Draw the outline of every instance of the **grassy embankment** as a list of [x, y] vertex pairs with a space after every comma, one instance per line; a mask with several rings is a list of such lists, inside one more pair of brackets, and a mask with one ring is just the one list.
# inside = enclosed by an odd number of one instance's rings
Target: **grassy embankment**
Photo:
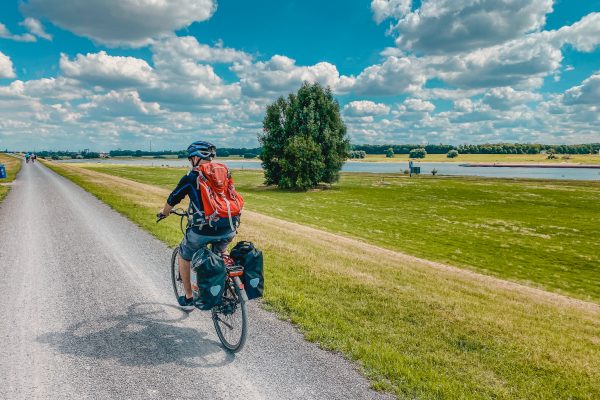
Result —
[[10, 188], [9, 186], [4, 184], [12, 182], [15, 178], [21, 167], [21, 160], [15, 157], [0, 153], [0, 164], [4, 164], [6, 168], [7, 175], [7, 179], [0, 179], [0, 201], [2, 201], [7, 195]]
[[[600, 309], [597, 305], [579, 302], [503, 281], [418, 260], [318, 230], [247, 212], [242, 226], [240, 238], [252, 240], [265, 251], [267, 280], [266, 305], [299, 326], [309, 340], [315, 341], [325, 348], [339, 351], [360, 364], [376, 388], [391, 390], [402, 398], [598, 398], [600, 373], [596, 367], [600, 362]], [[174, 245], [180, 238], [177, 221], [169, 220], [164, 224], [155, 224], [152, 217], [168, 193], [166, 189], [135, 182], [75, 166], [53, 164], [53, 168], [74, 181], [167, 243]], [[174, 185], [173, 177], [181, 172], [172, 169], [120, 168], [108, 170], [143, 182], [148, 179], [161, 186]], [[313, 193], [286, 193], [287, 200], [295, 204], [312, 201]], [[246, 191], [250, 209], [256, 209], [258, 194]], [[275, 196], [271, 211], [280, 209], [284, 204]], [[238, 180], [252, 186], [253, 175], [243, 178], [237, 173]], [[388, 187], [371, 182], [373, 191], [386, 191]], [[426, 180], [410, 183], [415, 191]], [[326, 202], [315, 204], [314, 209], [332, 206]], [[337, 192], [344, 193], [347, 189], [343, 182]], [[314, 192], [329, 195], [336, 191]], [[356, 224], [356, 217], [347, 223]]]
[[[417, 160], [425, 162], [447, 162], [470, 163], [543, 163], [559, 164], [564, 163], [589, 164], [600, 164], [600, 155], [570, 155], [565, 159], [563, 155], [557, 155], [558, 159], [547, 159], [547, 155], [541, 154], [461, 154], [456, 158], [451, 159], [447, 158], [446, 154], [428, 154], [425, 159]], [[388, 158], [383, 154], [368, 154], [366, 158], [361, 160], [352, 160], [363, 162], [408, 162], [409, 159], [407, 154], [397, 154], [392, 158]]]
[[[554, 181], [465, 178], [441, 178], [421, 177], [413, 180], [402, 176], [371, 174], [343, 174], [341, 182], [330, 190], [294, 193], [265, 188], [262, 184], [262, 174], [257, 171], [235, 171], [237, 188], [245, 195], [248, 209], [336, 233], [358, 238], [380, 246], [432, 260], [467, 268], [593, 301], [600, 302], [600, 217], [600, 182]], [[87, 168], [170, 189], [183, 173], [184, 169], [123, 166], [88, 165]]]

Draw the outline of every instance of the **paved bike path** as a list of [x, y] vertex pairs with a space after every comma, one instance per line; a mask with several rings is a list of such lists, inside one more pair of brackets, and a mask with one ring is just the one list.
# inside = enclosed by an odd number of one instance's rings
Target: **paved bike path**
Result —
[[221, 349], [209, 313], [196, 311], [187, 314], [175, 308], [168, 268], [172, 250], [74, 184], [37, 163], [24, 166], [7, 198], [0, 205], [0, 399], [278, 399], [373, 399], [389, 397], [371, 390], [367, 382], [351, 363], [304, 340], [294, 327], [254, 305], [250, 307], [250, 335], [244, 351], [234, 356]]

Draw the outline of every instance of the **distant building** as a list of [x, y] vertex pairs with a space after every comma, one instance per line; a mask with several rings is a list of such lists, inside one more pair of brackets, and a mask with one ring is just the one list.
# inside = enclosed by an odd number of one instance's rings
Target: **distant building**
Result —
[[99, 153], [99, 157], [102, 158], [110, 158], [110, 157], [109, 153], [104, 152], [100, 152], [102, 153]]

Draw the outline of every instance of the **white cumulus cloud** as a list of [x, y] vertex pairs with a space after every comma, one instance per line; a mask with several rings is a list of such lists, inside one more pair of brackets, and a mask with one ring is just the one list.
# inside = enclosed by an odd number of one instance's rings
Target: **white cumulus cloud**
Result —
[[110, 46], [143, 46], [149, 44], [152, 39], [188, 26], [194, 22], [208, 20], [216, 10], [216, 3], [212, 0], [88, 0], [30, 0], [21, 7], [25, 13], [33, 17], [44, 18], [59, 26], [76, 34]]
[[48, 40], [52, 40], [52, 35], [48, 34], [45, 30], [43, 26], [40, 21], [34, 18], [28, 17], [20, 24], [25, 27], [33, 34], [44, 39]]
[[435, 105], [431, 102], [416, 98], [409, 98], [404, 101], [400, 107], [400, 109], [405, 110], [411, 111], [426, 112], [431, 112], [435, 110]]
[[597, 13], [591, 13], [585, 16], [579, 21], [572, 25], [563, 27], [556, 31], [551, 31], [550, 35], [559, 47], [566, 43], [570, 44], [579, 51], [590, 52], [597, 48], [600, 43], [600, 13], [596, 12]]
[[0, 78], [13, 78], [16, 76], [14, 71], [12, 62], [10, 58], [6, 55], [4, 53], [0, 52]]
[[378, 23], [380, 23], [386, 19], [393, 17], [398, 18], [398, 19], [403, 17], [411, 11], [412, 0], [372, 0], [371, 5], [371, 9], [373, 13], [374, 19]]
[[144, 117], [152, 115], [156, 115], [161, 113], [161, 109], [159, 104], [155, 102], [146, 102], [142, 101], [137, 91], [133, 90], [126, 90], [124, 91], [112, 91], [103, 95], [96, 95], [92, 96], [87, 103], [81, 104], [78, 108], [88, 114], [88, 117], [93, 117], [97, 119], [102, 119], [118, 117]]
[[178, 37], [178, 35], [155, 41], [152, 45], [153, 59], [155, 63], [162, 63], [167, 64], [177, 60], [190, 60], [194, 62], [221, 63], [249, 62], [253, 59], [249, 54], [235, 49], [222, 47], [222, 45], [212, 47], [208, 45], [199, 43], [195, 37], [191, 36]]
[[419, 59], [412, 57], [402, 57], [390, 56], [381, 64], [377, 64], [369, 67], [362, 71], [356, 79], [353, 89], [359, 94], [372, 95], [395, 95], [417, 91], [424, 85], [427, 80], [427, 76], [423, 64]]
[[566, 91], [563, 99], [564, 103], [569, 105], [580, 104], [600, 105], [600, 72], [597, 72], [583, 81], [581, 85], [576, 86]]
[[486, 93], [483, 98], [483, 103], [489, 105], [491, 108], [501, 110], [509, 110], [518, 105], [525, 104], [529, 102], [541, 100], [542, 96], [540, 94], [526, 91], [519, 91], [515, 90], [511, 87], [502, 87], [500, 88], [493, 88]]
[[98, 85], [110, 88], [132, 86], [142, 84], [146, 84], [152, 79], [153, 71], [146, 61], [133, 57], [113, 56], [109, 55], [104, 51], [97, 53], [90, 53], [86, 55], [78, 54], [74, 60], [70, 60], [67, 55], [61, 53], [60, 62], [60, 67], [65, 76], [86, 82], [92, 85]]
[[356, 117], [372, 116], [387, 115], [390, 111], [390, 107], [382, 103], [376, 103], [372, 101], [364, 100], [359, 101], [354, 101], [349, 103], [344, 107], [343, 111], [347, 116]]
[[533, 35], [521, 39], [459, 55], [435, 57], [428, 58], [426, 62], [434, 71], [434, 75], [459, 88], [485, 88], [507, 86], [523, 87], [530, 88], [540, 86], [543, 78], [559, 68], [563, 57], [560, 49], [547, 42], [543, 37]]
[[335, 65], [325, 62], [321, 62], [311, 66], [297, 66], [295, 60], [285, 56], [275, 55], [269, 61], [253, 63], [235, 63], [230, 69], [239, 76], [243, 92], [250, 96], [262, 97], [288, 93], [297, 90], [303, 82], [317, 82], [325, 86], [329, 86], [334, 92], [343, 93], [349, 90], [354, 82], [354, 78], [340, 75]]
[[526, 33], [538, 30], [545, 25], [546, 15], [552, 11], [553, 0], [533, 0], [526, 2], [519, 0], [423, 0], [419, 8], [400, 17], [397, 24], [392, 30], [398, 35], [396, 42], [398, 47], [414, 51], [448, 53], [486, 47], [520, 37]]
[[36, 40], [35, 36], [32, 35], [28, 33], [22, 34], [12, 34], [8, 29], [3, 23], [0, 23], [0, 38], [6, 39], [23, 42], [35, 42]]

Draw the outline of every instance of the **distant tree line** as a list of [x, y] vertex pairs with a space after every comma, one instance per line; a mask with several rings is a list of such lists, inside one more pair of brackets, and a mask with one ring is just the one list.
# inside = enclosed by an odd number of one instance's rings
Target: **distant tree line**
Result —
[[139, 157], [158, 156], [175, 155], [179, 155], [182, 151], [173, 151], [169, 150], [155, 151], [130, 150], [124, 150], [118, 149], [120, 150], [111, 150], [108, 154], [112, 157]]
[[86, 151], [77, 152], [73, 151], [37, 151], [36, 155], [43, 158], [51, 159], [72, 158], [76, 158], [78, 157], [88, 159], [99, 158], [100, 153], [96, 152]]
[[[600, 149], [600, 143], [567, 145], [527, 144], [513, 143], [500, 143], [496, 144], [465, 144], [456, 146], [452, 145], [438, 144], [419, 145], [415, 144], [383, 145], [364, 144], [360, 145], [352, 145], [347, 158], [356, 159], [365, 158], [366, 154], [385, 154], [392, 157], [396, 154], [407, 154], [416, 149], [425, 149], [427, 154], [447, 154], [453, 150], [461, 154], [538, 154], [542, 152], [557, 154], [584, 154], [597, 153]], [[113, 150], [108, 153], [111, 157], [154, 157], [172, 155], [176, 155], [180, 158], [187, 158], [186, 150], [166, 150], [158, 151], [124, 150]], [[100, 153], [91, 151], [68, 151], [38, 151], [36, 155], [46, 158], [75, 158], [79, 156], [87, 159], [99, 157]], [[261, 147], [254, 148], [220, 148], [216, 151], [218, 157], [238, 156], [246, 158], [257, 158], [261, 153]], [[451, 157], [457, 156], [453, 152]]]
[[[140, 157], [157, 156], [176, 155], [180, 158], [187, 158], [187, 154], [186, 150], [180, 150], [172, 151], [174, 150], [153, 151], [131, 150], [113, 150], [108, 153], [112, 157]], [[242, 156], [246, 158], [253, 158], [260, 154], [260, 148], [217, 148], [217, 157], [227, 157], [233, 155], [238, 156]]]
[[528, 144], [514, 143], [499, 143], [497, 144], [479, 144], [473, 145], [467, 144], [458, 146], [442, 144], [414, 145], [410, 144], [396, 145], [384, 144], [386, 145], [379, 145], [365, 144], [352, 146], [352, 151], [363, 151], [369, 154], [389, 154], [391, 148], [391, 154], [409, 154], [412, 150], [417, 149], [424, 148], [427, 154], [446, 154], [451, 150], [455, 150], [462, 154], [538, 154], [542, 152], [561, 154], [584, 154], [597, 153], [600, 149], [600, 143], [567, 145]]

